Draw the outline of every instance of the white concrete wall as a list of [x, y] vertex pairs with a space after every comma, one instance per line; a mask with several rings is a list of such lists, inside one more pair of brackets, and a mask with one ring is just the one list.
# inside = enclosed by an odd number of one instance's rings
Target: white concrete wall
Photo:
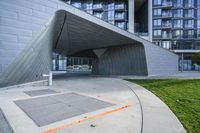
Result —
[[58, 0], [0, 0], [0, 75], [8, 66], [8, 65], [12, 63], [15, 58], [30, 41], [45, 25], [53, 15], [56, 10], [66, 8], [64, 3]]

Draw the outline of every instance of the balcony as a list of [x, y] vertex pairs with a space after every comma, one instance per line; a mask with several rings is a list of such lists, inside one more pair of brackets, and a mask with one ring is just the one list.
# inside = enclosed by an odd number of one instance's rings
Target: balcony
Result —
[[164, 1], [162, 4], [162, 8], [168, 8], [166, 9], [171, 8], [172, 8], [173, 4], [171, 1]]
[[123, 14], [116, 14], [115, 16], [115, 20], [118, 21], [125, 21], [126, 19], [124, 12]]
[[82, 5], [81, 7], [81, 3], [72, 3], [71, 5], [77, 8], [81, 9]]
[[163, 23], [162, 26], [163, 29], [168, 29], [172, 28], [172, 24], [170, 23]]
[[103, 14], [101, 13], [95, 13], [94, 16], [98, 18], [103, 19]]
[[171, 39], [172, 37], [172, 35], [170, 34], [163, 34], [162, 37], [162, 39]]
[[103, 4], [94, 4], [93, 6], [93, 10], [96, 11], [103, 11]]
[[192, 24], [186, 24], [185, 23], [184, 28], [191, 29], [195, 28], [194, 27], [194, 25]]
[[118, 11], [125, 11], [126, 7], [125, 4], [118, 4], [116, 5], [115, 6], [115, 10]]
[[174, 18], [183, 18], [183, 14], [174, 14]]
[[126, 30], [127, 28], [125, 23], [124, 22], [122, 23], [117, 23], [114, 25], [122, 29]]
[[194, 14], [184, 14], [185, 18], [194, 18]]
[[183, 35], [174, 35], [173, 38], [173, 40], [178, 40], [183, 39]]
[[163, 12], [162, 14], [162, 18], [167, 18], [165, 19], [169, 18], [172, 18], [172, 13], [170, 12]]
[[174, 24], [173, 27], [175, 29], [183, 29], [183, 24]]
[[194, 3], [185, 3], [184, 7], [187, 8], [194, 8]]
[[183, 8], [183, 3], [174, 3], [174, 7], [177, 8]]

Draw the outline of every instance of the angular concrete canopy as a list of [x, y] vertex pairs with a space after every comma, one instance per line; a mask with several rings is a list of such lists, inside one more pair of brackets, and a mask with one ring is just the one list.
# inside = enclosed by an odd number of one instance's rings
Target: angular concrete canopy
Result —
[[42, 74], [47, 73], [51, 70], [52, 60], [51, 58], [52, 50], [59, 53], [67, 56], [88, 57], [93, 58], [93, 68], [92, 72], [95, 74], [107, 74], [105, 75], [116, 74], [148, 75], [161, 74], [167, 74], [177, 72], [178, 68], [177, 64], [178, 56], [149, 42], [137, 36], [99, 19], [71, 6], [67, 5], [70, 7], [63, 10], [58, 10], [52, 18], [48, 25], [47, 24], [41, 31], [29, 44], [2, 75], [0, 79], [0, 87], [17, 84], [43, 79]]

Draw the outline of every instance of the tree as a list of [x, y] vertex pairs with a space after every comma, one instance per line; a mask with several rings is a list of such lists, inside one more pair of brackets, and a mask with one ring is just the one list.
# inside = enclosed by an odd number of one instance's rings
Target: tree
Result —
[[194, 55], [194, 59], [195, 63], [199, 66], [199, 71], [200, 69], [200, 52], [199, 52]]

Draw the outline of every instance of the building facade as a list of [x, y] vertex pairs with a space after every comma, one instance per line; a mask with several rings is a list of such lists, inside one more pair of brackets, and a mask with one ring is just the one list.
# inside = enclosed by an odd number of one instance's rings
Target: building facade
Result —
[[[64, 4], [69, 4], [94, 16], [105, 21], [122, 29], [130, 32], [154, 43], [159, 46], [174, 52], [179, 56], [179, 71], [197, 71], [199, 67], [195, 63], [194, 57], [195, 53], [200, 52], [200, 0], [108, 0], [58, 0]], [[10, 29], [9, 27], [5, 28], [6, 27], [1, 26], [0, 32], [2, 39], [9, 37], [12, 38], [9, 44], [3, 40], [0, 39], [1, 47], [7, 47], [18, 39], [17, 45], [21, 45], [17, 49], [12, 51], [12, 54], [16, 54], [23, 50], [21, 46], [25, 44], [32, 36], [36, 34], [39, 28], [35, 26], [36, 28], [31, 31], [21, 30], [21, 34], [27, 33], [22, 37], [15, 36], [15, 34], [12, 35], [12, 37], [3, 34], [5, 30], [9, 33]], [[60, 55], [56, 55], [56, 57], [54, 52], [53, 57], [53, 70], [66, 70], [67, 66], [74, 65], [84, 64], [90, 61], [81, 61], [84, 60], [92, 60], [90, 59], [81, 59], [70, 57], [67, 62], [67, 58]], [[32, 21], [28, 19], [27, 20], [25, 15], [33, 14], [32, 9], [26, 9], [26, 14], [18, 16], [3, 9], [9, 5], [5, 1], [1, 1], [2, 5], [0, 14], [2, 18], [2, 23], [7, 21], [11, 18], [14, 20], [18, 18], [26, 22], [26, 21]], [[0, 61], [5, 63], [0, 64], [0, 73], [4, 71], [9, 65], [13, 61], [13, 57], [9, 56], [5, 58], [5, 54], [0, 57]], [[46, 14], [51, 14], [52, 10], [51, 8], [56, 8], [55, 4], [50, 8], [44, 10], [50, 11]], [[23, 10], [25, 8], [19, 9], [17, 7], [13, 7], [13, 9]], [[46, 1], [46, 3], [52, 3], [55, 1]], [[36, 24], [42, 23], [39, 19]], [[9, 15], [4, 18], [3, 16], [7, 14]], [[6, 53], [2, 49], [1, 53]], [[10, 55], [11, 51], [8, 54]]]
[[198, 70], [198, 66], [195, 63], [194, 57], [195, 53], [200, 51], [200, 0], [154, 0], [152, 4], [153, 6], [153, 42], [162, 47], [165, 48], [169, 49], [173, 51], [179, 55], [179, 70], [183, 70], [187, 71], [194, 70]]
[[198, 67], [195, 63], [194, 57], [195, 53], [200, 52], [200, 0], [138, 0], [112, 0], [108, 1], [104, 0], [61, 0], [93, 15], [122, 29], [127, 30], [144, 38], [151, 41], [159, 46], [172, 51], [179, 55], [179, 71], [185, 71], [198, 70]]
[[[112, 75], [160, 75], [176, 73], [178, 70], [178, 56], [168, 50], [162, 48], [139, 36], [140, 34], [134, 34], [135, 31], [139, 31], [140, 33], [148, 31], [149, 36], [151, 34], [150, 25], [151, 19], [149, 19], [151, 10], [142, 10], [150, 8], [142, 8], [145, 7], [149, 7], [149, 2], [144, 0], [128, 1], [128, 13], [126, 13], [126, 9], [119, 9], [118, 3], [111, 4], [111, 7], [114, 11], [112, 22], [108, 18], [110, 10], [108, 12], [108, 5], [104, 5], [105, 9], [98, 9], [99, 5], [94, 8], [91, 12], [97, 15], [96, 17], [91, 14], [71, 5], [69, 3], [59, 0], [7, 0], [0, 0], [0, 64], [1, 68], [0, 77], [0, 87], [2, 87], [29, 82], [46, 79], [42, 76], [52, 70], [53, 63], [60, 65], [54, 69], [60, 68], [65, 69], [66, 57], [77, 57], [88, 58], [92, 59], [92, 62], [88, 61], [92, 66], [90, 68], [93, 74]], [[53, 55], [53, 61], [52, 60], [52, 53], [58, 53], [65, 57], [61, 58], [57, 56], [56, 58], [61, 61], [61, 65], [55, 59]], [[128, 19], [118, 19], [123, 14], [128, 14]], [[126, 23], [126, 26], [119, 26], [119, 21], [123, 23]], [[104, 16], [105, 20], [100, 19], [101, 15], [96, 14], [105, 14]], [[78, 61], [70, 61], [69, 59], [68, 63], [74, 64]], [[85, 64], [87, 60], [77, 62]], [[134, 20], [139, 25], [135, 26]]]
[[128, 29], [128, 1], [126, 0], [108, 0], [110, 1], [104, 0], [62, 0], [64, 1], [71, 5], [88, 13], [103, 20], [123, 29], [126, 30]]

